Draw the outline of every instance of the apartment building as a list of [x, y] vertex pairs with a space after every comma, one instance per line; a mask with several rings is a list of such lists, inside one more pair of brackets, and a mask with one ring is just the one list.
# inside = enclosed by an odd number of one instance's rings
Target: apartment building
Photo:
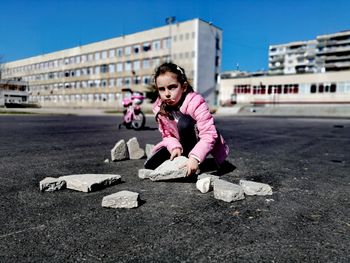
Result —
[[214, 104], [216, 100], [215, 96], [216, 82], [221, 67], [222, 29], [199, 19], [195, 19], [187, 21], [175, 23], [144, 31], [50, 53], [11, 62], [4, 64], [3, 79], [21, 79], [29, 83], [29, 101], [38, 103], [41, 107], [95, 107], [116, 108], [121, 106], [122, 89], [129, 88], [135, 91], [146, 92], [148, 87], [153, 83], [153, 76], [155, 68], [164, 62], [171, 61], [184, 67], [194, 89], [205, 97], [210, 104]]
[[318, 37], [314, 40], [293, 42], [279, 45], [271, 45], [269, 48], [269, 73], [273, 75], [286, 74], [311, 73], [326, 72], [344, 70], [350, 69], [350, 30], [331, 34], [316, 36]]
[[350, 30], [345, 31], [332, 34], [317, 36], [317, 48], [316, 61], [317, 65], [321, 70], [323, 72], [333, 71], [346, 70], [350, 69]]
[[4, 107], [4, 106], [8, 107], [15, 106], [23, 106], [28, 104], [28, 87], [27, 83], [23, 81], [13, 80], [0, 80], [0, 107]]

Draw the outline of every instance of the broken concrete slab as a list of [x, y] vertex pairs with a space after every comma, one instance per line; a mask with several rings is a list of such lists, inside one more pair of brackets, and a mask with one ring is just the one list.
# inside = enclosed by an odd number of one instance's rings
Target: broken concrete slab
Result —
[[149, 169], [139, 169], [138, 172], [138, 177], [141, 179], [145, 179], [149, 178], [149, 176], [153, 170]]
[[66, 181], [63, 180], [58, 178], [51, 177], [47, 177], [40, 181], [39, 185], [40, 191], [45, 191], [50, 192], [59, 190], [67, 188], [66, 187]]
[[125, 144], [125, 140], [122, 139], [118, 141], [111, 151], [111, 160], [114, 161], [118, 161], [126, 159], [130, 158], [129, 157], [126, 142]]
[[263, 196], [268, 195], [272, 195], [272, 189], [270, 185], [262, 183], [252, 181], [244, 180], [240, 180], [239, 184], [243, 189], [245, 194], [248, 195], [259, 195]]
[[146, 144], [145, 149], [145, 153], [147, 157], [147, 160], [152, 154], [152, 150], [154, 146], [153, 144]]
[[230, 202], [244, 199], [245, 198], [243, 188], [239, 185], [228, 182], [221, 179], [218, 179], [214, 181], [214, 198], [225, 201], [226, 202]]
[[171, 161], [167, 160], [161, 164], [161, 165], [151, 172], [149, 176], [150, 180], [154, 181], [158, 181], [167, 180], [186, 177], [186, 167], [182, 167], [188, 162], [188, 158], [183, 156], [178, 156]]
[[145, 151], [141, 148], [140, 147], [138, 141], [136, 137], [132, 137], [127, 143], [127, 146], [130, 160], [131, 159], [140, 159], [144, 157], [145, 153]]
[[77, 175], [72, 175], [62, 176], [58, 179], [66, 181], [68, 190], [69, 189], [85, 192], [90, 192], [94, 191], [119, 183], [121, 180], [121, 176], [116, 174], [75, 174]]
[[209, 177], [205, 177], [201, 179], [199, 179], [196, 183], [196, 188], [202, 193], [206, 193], [210, 191], [211, 189], [211, 178]]
[[138, 207], [139, 193], [124, 190], [119, 192], [103, 197], [102, 201], [102, 205], [103, 207], [114, 208], [133, 208]]

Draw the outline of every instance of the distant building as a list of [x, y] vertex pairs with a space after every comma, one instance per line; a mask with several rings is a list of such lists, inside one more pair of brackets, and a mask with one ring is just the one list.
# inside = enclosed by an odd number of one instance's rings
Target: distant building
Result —
[[278, 75], [240, 73], [238, 72], [225, 72], [220, 75], [219, 82], [220, 87], [219, 94], [219, 101], [221, 106], [231, 106], [235, 104], [256, 105], [297, 104], [346, 104], [350, 105], [350, 70], [337, 71], [318, 73], [292, 74]]
[[316, 40], [294, 42], [278, 45], [271, 45], [269, 48], [269, 74], [278, 75], [285, 74], [308, 73], [331, 72], [329, 71], [350, 70], [350, 30], [346, 31], [330, 34], [317, 36]]
[[4, 64], [3, 78], [7, 79], [16, 78], [21, 78], [29, 83], [30, 100], [36, 101], [43, 107], [116, 107], [121, 104], [121, 89], [128, 88], [137, 91], [146, 92], [148, 86], [152, 84], [154, 71], [157, 66], [166, 61], [172, 61], [185, 68], [187, 75], [196, 91], [202, 94], [210, 104], [214, 104], [216, 100], [216, 81], [221, 68], [222, 30], [211, 24], [198, 19], [170, 24], [149, 30], [102, 41], [11, 62]]
[[0, 80], [0, 107], [9, 106], [23, 106], [27, 104], [28, 104], [28, 86], [26, 82], [19, 80]]

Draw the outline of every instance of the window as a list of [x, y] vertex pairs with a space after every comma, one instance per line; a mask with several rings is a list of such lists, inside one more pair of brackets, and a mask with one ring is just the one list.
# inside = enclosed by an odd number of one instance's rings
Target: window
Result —
[[131, 61], [126, 61], [125, 64], [125, 71], [131, 71], [131, 64], [132, 66]]
[[117, 78], [117, 79], [116, 83], [117, 87], [122, 87], [123, 85], [123, 79], [121, 78]]
[[170, 38], [166, 38], [165, 40], [164, 38], [162, 45], [164, 49], [166, 49], [170, 48]]
[[140, 45], [137, 45], [133, 46], [133, 48], [134, 54], [138, 54], [140, 51]]
[[148, 59], [144, 59], [142, 63], [142, 68], [144, 69], [148, 69], [150, 66], [150, 60]]
[[140, 84], [141, 82], [141, 77], [139, 76], [135, 76], [133, 79], [133, 83], [136, 85]]
[[123, 63], [117, 63], [117, 72], [122, 72], [123, 70]]
[[115, 79], [109, 79], [109, 85], [110, 87], [114, 87], [115, 85]]
[[152, 44], [152, 49], [155, 50], [159, 50], [160, 48], [160, 42], [158, 39], [156, 42], [155, 40]]
[[115, 49], [111, 49], [110, 51], [109, 49], [109, 58], [111, 58], [115, 57]]
[[336, 84], [334, 83], [332, 83], [330, 87], [330, 92], [332, 93], [336, 92]]
[[127, 56], [131, 55], [131, 47], [129, 46], [127, 47], [125, 47], [125, 55]]
[[141, 61], [137, 60], [133, 62], [133, 70], [135, 71], [140, 69], [140, 62]]
[[122, 48], [118, 48], [117, 51], [117, 55], [118, 57], [122, 57], [123, 55], [123, 49]]
[[109, 64], [109, 71], [110, 73], [114, 73], [115, 71], [115, 64]]
[[148, 42], [147, 42], [143, 44], [143, 51], [146, 52], [150, 50], [151, 50], [151, 44]]
[[312, 84], [310, 88], [310, 92], [312, 93], [316, 93], [317, 86], [315, 85], [317, 84]]
[[130, 87], [131, 79], [130, 77], [126, 77], [124, 81], [126, 87]]
[[318, 87], [318, 91], [319, 93], [323, 93], [324, 91], [324, 85], [322, 84], [321, 83]]
[[107, 81], [108, 80], [105, 79], [101, 80], [101, 87], [107, 87]]
[[96, 66], [95, 69], [95, 74], [100, 74], [100, 66]]
[[100, 58], [100, 52], [96, 52], [94, 58], [95, 56], [95, 60], [99, 60]]
[[101, 66], [100, 70], [101, 72], [102, 73], [108, 73], [108, 65], [104, 64], [102, 65]]
[[143, 76], [142, 79], [142, 84], [145, 85], [149, 85], [151, 82], [151, 77], [149, 76]]
[[102, 59], [106, 59], [107, 57], [107, 51], [102, 51], [102, 56], [101, 54], [102, 58]]

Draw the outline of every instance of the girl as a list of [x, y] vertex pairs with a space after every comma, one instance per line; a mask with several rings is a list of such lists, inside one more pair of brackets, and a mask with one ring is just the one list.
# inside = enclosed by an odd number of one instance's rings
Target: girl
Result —
[[162, 163], [168, 159], [172, 160], [176, 157], [182, 155], [189, 158], [188, 162], [186, 166], [188, 176], [196, 172], [200, 163], [211, 153], [219, 165], [225, 160], [228, 155], [229, 149], [223, 139], [218, 133], [214, 124], [213, 118], [203, 97], [194, 91], [188, 82], [184, 69], [172, 63], [165, 63], [158, 67], [155, 73], [154, 79], [158, 92], [158, 97], [153, 107], [153, 111], [156, 115], [156, 117], [163, 140], [154, 146], [151, 157], [145, 163], [145, 169], [155, 169]]

